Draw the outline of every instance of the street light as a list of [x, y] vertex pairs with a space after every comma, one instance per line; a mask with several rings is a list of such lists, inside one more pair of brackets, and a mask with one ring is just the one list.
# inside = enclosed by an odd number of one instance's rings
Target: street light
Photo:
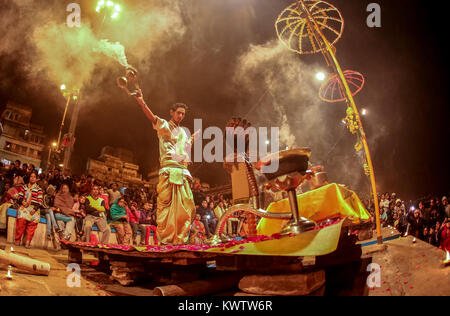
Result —
[[96, 8], [96, 12], [100, 13], [100, 11], [104, 10], [104, 19], [105, 19], [107, 14], [109, 13], [112, 19], [114, 19], [118, 18], [121, 7], [119, 4], [115, 4], [113, 1], [108, 1], [100, 0], [97, 4]]
[[317, 74], [316, 72], [315, 78], [319, 81], [324, 81], [326, 78], [326, 74], [323, 72], [318, 72]]

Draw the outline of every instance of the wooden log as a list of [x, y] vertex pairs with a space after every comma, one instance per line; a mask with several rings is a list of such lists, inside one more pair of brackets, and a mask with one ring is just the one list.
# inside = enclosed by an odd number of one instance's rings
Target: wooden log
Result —
[[50, 272], [50, 264], [29, 258], [23, 257], [13, 253], [8, 253], [0, 249], [0, 262], [13, 266], [21, 270], [35, 274], [44, 275], [48, 276]]
[[82, 253], [80, 249], [74, 248], [70, 248], [68, 254], [68, 259], [70, 263], [73, 263], [82, 264]]
[[267, 275], [255, 275], [245, 276], [239, 283], [239, 288], [243, 291], [250, 294], [284, 296], [302, 296], [307, 295], [321, 288], [325, 283], [325, 271], [322, 270], [299, 274]]
[[[233, 296], [240, 297], [255, 297], [262, 296], [260, 297], [267, 296], [273, 296], [271, 295], [252, 294], [251, 294], [243, 292], [238, 292], [233, 295]], [[321, 287], [321, 288], [305, 296], [313, 296], [311, 297], [318, 296], [324, 296], [326, 287], [324, 286]]]
[[173, 285], [162, 286], [154, 288], [154, 296], [199, 296], [211, 294], [230, 289], [236, 287], [239, 281], [240, 276], [236, 275], [226, 275], [213, 278], [206, 280], [200, 280], [192, 282]]

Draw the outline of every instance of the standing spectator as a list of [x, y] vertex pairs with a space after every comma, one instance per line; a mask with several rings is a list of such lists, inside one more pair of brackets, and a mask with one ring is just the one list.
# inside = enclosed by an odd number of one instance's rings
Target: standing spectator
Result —
[[62, 184], [66, 184], [69, 188], [69, 190], [72, 190], [73, 184], [73, 179], [70, 173], [70, 169], [66, 168], [63, 170], [63, 174], [60, 177]]
[[104, 200], [98, 196], [99, 192], [99, 189], [97, 185], [93, 186], [91, 194], [86, 198], [86, 203], [85, 210], [87, 215], [85, 219], [84, 230], [84, 237], [87, 242], [90, 242], [91, 234], [93, 225], [97, 226], [102, 234], [101, 243], [108, 243], [110, 235], [110, 229], [107, 223], [106, 217], [105, 210]]
[[30, 176], [29, 183], [23, 186], [21, 191], [18, 195], [22, 200], [21, 206], [18, 211], [17, 219], [16, 223], [15, 244], [20, 246], [24, 232], [26, 231], [27, 237], [25, 247], [29, 248], [40, 219], [40, 210], [43, 200], [43, 193], [41, 189], [37, 184], [37, 175], [34, 171]]
[[424, 225], [423, 230], [419, 237], [420, 237], [421, 240], [427, 242], [428, 244], [429, 239], [428, 228], [429, 227], [425, 226]]
[[445, 251], [450, 251], [450, 222], [447, 218], [446, 221], [442, 224], [441, 233], [441, 241], [440, 248]]
[[108, 191], [110, 205], [116, 200], [122, 196], [121, 192], [118, 190], [118, 186], [116, 183], [114, 183], [110, 185], [111, 189], [109, 190]]
[[16, 160], [14, 165], [7, 173], [6, 178], [12, 181], [18, 176], [22, 177], [23, 179], [24, 174], [21, 168], [21, 162], [20, 160]]
[[117, 232], [117, 240], [118, 244], [122, 244], [127, 245], [131, 244], [132, 231], [130, 225], [127, 220], [127, 211], [125, 207], [125, 202], [123, 198], [119, 198], [112, 204], [110, 214], [111, 214], [111, 218], [110, 222], [111, 226], [115, 228]]
[[399, 209], [398, 213], [397, 214], [397, 222], [396, 227], [402, 236], [404, 235], [407, 229], [408, 222], [407, 217], [403, 209]]
[[447, 218], [447, 220], [450, 220], [450, 206], [448, 202], [448, 200], [446, 196], [445, 195], [442, 199], [442, 207], [444, 211], [444, 218]]
[[422, 232], [423, 232], [423, 227], [424, 227], [422, 218], [420, 216], [420, 212], [419, 210], [415, 210], [413, 219], [409, 222], [410, 225], [408, 234], [417, 238], [419, 238], [420, 237]]
[[437, 247], [441, 246], [440, 245], [440, 238], [441, 240], [440, 231], [440, 224], [441, 223], [437, 222], [435, 227], [431, 227], [430, 229], [429, 238], [429, 243], [434, 246]]
[[54, 190], [59, 191], [60, 188], [62, 184], [61, 176], [60, 171], [58, 168], [55, 168], [52, 175], [48, 181], [49, 185], [51, 185], [56, 189]]

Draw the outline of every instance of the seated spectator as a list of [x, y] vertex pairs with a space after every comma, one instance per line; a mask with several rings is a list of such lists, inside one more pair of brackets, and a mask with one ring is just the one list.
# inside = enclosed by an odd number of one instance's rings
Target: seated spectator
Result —
[[45, 173], [41, 173], [39, 176], [39, 179], [38, 184], [45, 193], [47, 189], [49, 184], [47, 180], [46, 174]]
[[244, 238], [246, 238], [249, 234], [249, 227], [248, 222], [246, 216], [242, 221], [242, 223], [239, 235]]
[[105, 211], [106, 211], [105, 206], [104, 200], [98, 196], [99, 190], [98, 186], [93, 186], [91, 194], [86, 198], [86, 202], [85, 211], [87, 215], [85, 219], [84, 230], [83, 236], [86, 242], [90, 242], [91, 234], [93, 225], [96, 225], [102, 234], [101, 243], [108, 243], [110, 235], [110, 229], [107, 223]]
[[128, 220], [131, 226], [133, 234], [133, 241], [136, 246], [137, 244], [137, 235], [139, 231], [141, 234], [141, 244], [145, 244], [145, 239], [147, 231], [146, 227], [145, 226], [141, 224], [142, 219], [142, 215], [140, 211], [138, 210], [136, 202], [132, 202], [131, 201], [130, 206], [127, 210]]
[[112, 205], [110, 211], [111, 218], [110, 222], [111, 226], [115, 228], [117, 233], [117, 238], [118, 244], [131, 245], [132, 230], [128, 221], [127, 215], [127, 211], [125, 207], [125, 202], [123, 198], [118, 198]]
[[85, 209], [86, 203], [86, 196], [79, 196], [77, 193], [74, 197], [74, 204], [73, 209], [75, 213], [75, 228], [77, 236], [77, 240], [79, 240], [83, 239], [84, 229], [84, 222], [86, 215]]
[[206, 230], [207, 236], [209, 239], [215, 233], [215, 229], [217, 222], [216, 218], [215, 217], [214, 210], [208, 207], [208, 203], [205, 199], [197, 210], [197, 213], [200, 214], [201, 218]]
[[99, 187], [99, 197], [103, 199], [105, 202], [105, 207], [108, 212], [110, 208], [109, 199], [109, 195], [108, 195], [103, 187]]
[[[148, 244], [148, 240], [150, 235], [150, 232], [153, 232], [153, 237], [154, 245], [158, 245], [159, 243], [157, 237], [157, 227], [156, 216], [153, 211], [153, 205], [150, 203], [144, 203], [144, 207], [141, 211], [142, 216], [140, 224], [144, 225], [147, 229], [146, 234], [145, 243]], [[141, 243], [142, 245], [142, 241], [141, 239]]]
[[226, 210], [224, 206], [224, 204], [222, 200], [219, 200], [219, 201], [214, 211], [216, 218], [220, 219], [224, 214]]
[[22, 177], [18, 176], [18, 177], [14, 178], [14, 183], [13, 187], [12, 187], [6, 191], [2, 198], [2, 203], [0, 207], [0, 229], [6, 229], [7, 225], [7, 210], [11, 207], [13, 206], [14, 200], [18, 198], [18, 195], [21, 191], [24, 184]]
[[194, 220], [191, 225], [190, 237], [189, 240], [190, 244], [204, 244], [206, 241], [206, 230], [204, 224], [202, 223], [200, 214], [196, 214]]
[[29, 179], [29, 183], [23, 186], [21, 190], [18, 194], [18, 197], [22, 199], [18, 212], [16, 223], [15, 244], [20, 246], [23, 235], [26, 231], [27, 238], [25, 247], [29, 248], [40, 219], [40, 210], [43, 200], [43, 193], [41, 189], [37, 184], [37, 176], [36, 172], [32, 172]]
[[75, 226], [75, 212], [73, 208], [74, 204], [73, 198], [69, 190], [69, 186], [66, 184], [62, 184], [60, 189], [58, 193], [56, 194], [54, 202], [54, 206], [52, 209], [54, 213], [54, 216], [58, 224], [61, 229], [65, 226], [62, 238], [66, 240], [70, 240], [73, 231]]

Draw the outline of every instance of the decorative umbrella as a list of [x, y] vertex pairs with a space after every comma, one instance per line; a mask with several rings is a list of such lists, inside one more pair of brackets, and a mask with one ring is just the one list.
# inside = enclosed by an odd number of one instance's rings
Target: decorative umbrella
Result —
[[[340, 80], [337, 74], [334, 74], [322, 85], [319, 91], [319, 97], [324, 101], [332, 103], [346, 101], [346, 96], [342, 92], [340, 85]], [[343, 72], [346, 81], [350, 89], [353, 97], [354, 96], [361, 91], [365, 83], [364, 76], [360, 73], [355, 71], [347, 70]]]
[[[314, 33], [314, 29], [311, 25], [305, 13], [301, 8], [301, 4], [296, 2], [284, 10], [278, 18], [275, 25], [279, 39], [291, 50], [301, 54], [311, 54], [319, 52], [323, 52], [325, 48], [322, 43], [318, 41]], [[344, 27], [344, 22], [341, 13], [332, 5], [324, 1], [306, 0], [304, 2], [315, 22], [319, 27], [324, 35], [333, 46], [342, 35]]]

